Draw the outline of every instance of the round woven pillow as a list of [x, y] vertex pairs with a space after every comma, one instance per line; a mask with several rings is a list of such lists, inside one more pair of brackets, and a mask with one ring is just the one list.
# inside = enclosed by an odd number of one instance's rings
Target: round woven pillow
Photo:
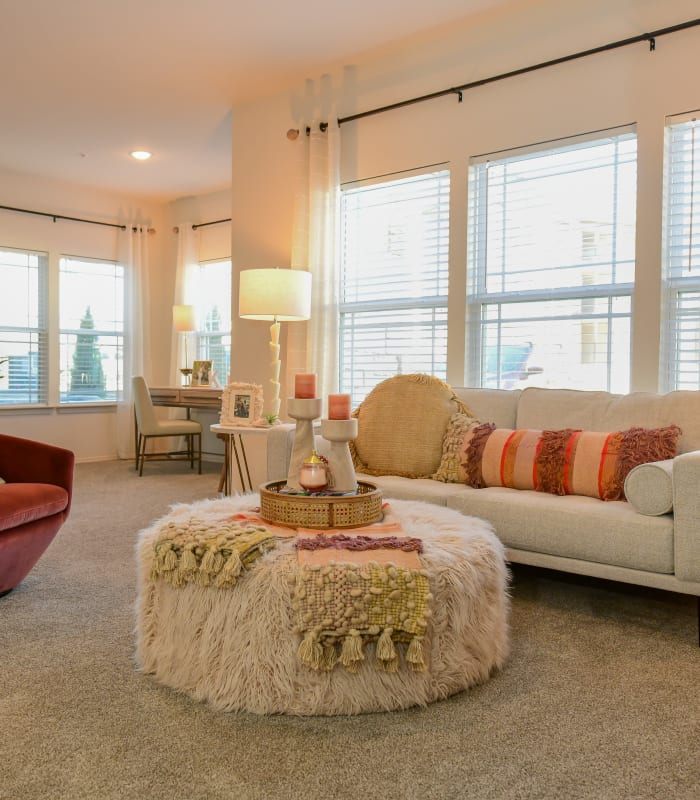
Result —
[[397, 375], [378, 384], [354, 412], [358, 420], [358, 435], [351, 447], [355, 467], [358, 472], [373, 475], [394, 475], [414, 478], [429, 477], [435, 473], [441, 462], [443, 437], [450, 418], [457, 411], [469, 413], [450, 386], [436, 377], [422, 374]]

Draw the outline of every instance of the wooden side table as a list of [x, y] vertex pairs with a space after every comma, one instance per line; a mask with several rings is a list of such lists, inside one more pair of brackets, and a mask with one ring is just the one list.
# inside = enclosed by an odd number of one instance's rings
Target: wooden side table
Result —
[[[244, 435], [267, 436], [272, 427], [237, 426], [218, 424], [212, 424], [209, 429], [224, 441], [224, 463], [220, 480], [218, 490], [227, 496], [232, 494], [233, 472], [233, 461], [235, 460], [242, 492], [250, 492], [254, 491], [252, 483], [244, 441]], [[288, 424], [285, 426], [291, 429], [293, 425]]]

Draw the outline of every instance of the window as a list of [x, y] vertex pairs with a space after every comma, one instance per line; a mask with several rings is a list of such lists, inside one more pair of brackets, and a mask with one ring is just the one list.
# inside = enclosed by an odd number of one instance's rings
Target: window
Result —
[[342, 391], [351, 394], [353, 404], [357, 406], [377, 383], [395, 374], [423, 372], [446, 378], [449, 217], [449, 171], [439, 171], [376, 184], [354, 186], [343, 190], [341, 208], [341, 272], [339, 309], [340, 351], [340, 384]]
[[124, 334], [124, 267], [116, 263], [68, 257], [60, 258], [59, 274], [60, 376], [60, 402], [66, 403], [117, 401], [123, 390], [124, 371], [123, 356]]
[[196, 279], [193, 283], [196, 294], [195, 304], [198, 328], [196, 335], [196, 359], [211, 359], [212, 369], [222, 386], [229, 381], [231, 344], [231, 260], [216, 260], [199, 263]]
[[1, 249], [0, 254], [0, 405], [27, 405], [46, 404], [48, 392], [47, 369], [47, 322], [46, 303], [48, 258], [46, 253], [18, 250]]
[[633, 293], [636, 196], [636, 136], [629, 129], [606, 136], [578, 137], [557, 144], [472, 159], [470, 166], [470, 202], [468, 234], [469, 294], [468, 302], [470, 351], [468, 383], [485, 387], [514, 388], [531, 385], [629, 391], [631, 310]]
[[664, 237], [663, 258], [664, 293], [662, 349], [662, 360], [665, 367], [664, 381], [666, 389], [700, 389], [700, 123], [695, 114], [669, 119], [666, 132]]

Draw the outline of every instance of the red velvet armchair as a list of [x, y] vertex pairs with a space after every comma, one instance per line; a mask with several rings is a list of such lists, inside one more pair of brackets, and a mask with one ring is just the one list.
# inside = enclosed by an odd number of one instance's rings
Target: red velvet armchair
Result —
[[72, 497], [74, 455], [71, 451], [36, 441], [0, 434], [0, 477], [5, 482], [0, 484], [0, 596], [8, 593], [27, 576], [69, 515]]

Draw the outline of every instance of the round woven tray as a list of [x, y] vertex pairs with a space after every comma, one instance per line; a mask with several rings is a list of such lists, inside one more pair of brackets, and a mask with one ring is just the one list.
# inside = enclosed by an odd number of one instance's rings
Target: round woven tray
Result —
[[286, 485], [286, 481], [276, 481], [260, 486], [261, 516], [269, 522], [288, 526], [317, 529], [361, 527], [376, 522], [382, 518], [382, 492], [373, 484], [365, 482], [358, 482], [358, 494], [349, 496], [326, 497], [280, 494], [280, 490]]

